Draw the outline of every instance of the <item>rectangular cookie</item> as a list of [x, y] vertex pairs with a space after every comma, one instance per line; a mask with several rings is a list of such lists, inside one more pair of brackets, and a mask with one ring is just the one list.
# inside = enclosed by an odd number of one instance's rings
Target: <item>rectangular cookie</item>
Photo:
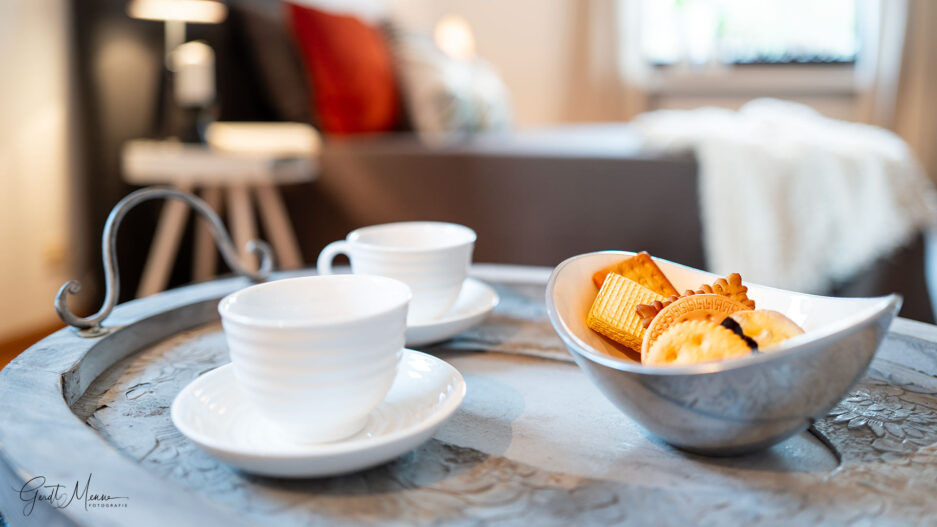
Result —
[[636, 305], [641, 304], [649, 304], [664, 297], [630, 279], [616, 273], [609, 273], [605, 278], [598, 294], [586, 318], [586, 325], [593, 330], [640, 353], [645, 330], [642, 319], [636, 312]]
[[617, 273], [667, 298], [679, 294], [647, 252], [642, 252], [597, 272], [593, 276], [593, 281], [597, 287], [601, 288], [606, 277], [610, 273]]

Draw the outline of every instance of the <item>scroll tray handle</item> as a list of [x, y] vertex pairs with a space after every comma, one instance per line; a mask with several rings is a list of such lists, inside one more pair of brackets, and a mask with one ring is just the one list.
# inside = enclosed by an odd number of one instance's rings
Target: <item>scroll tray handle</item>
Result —
[[117, 203], [107, 218], [102, 235], [102, 259], [104, 267], [106, 291], [104, 304], [97, 313], [83, 318], [75, 316], [67, 307], [67, 298], [69, 294], [76, 295], [81, 292], [81, 284], [76, 280], [67, 281], [58, 291], [54, 304], [59, 317], [68, 325], [80, 329], [79, 334], [90, 337], [96, 337], [107, 333], [107, 329], [101, 325], [116, 305], [119, 294], [119, 273], [116, 252], [116, 240], [117, 230], [123, 218], [131, 208], [145, 201], [162, 198], [179, 200], [189, 205], [208, 222], [214, 240], [227, 264], [236, 274], [247, 277], [255, 282], [265, 281], [274, 267], [273, 252], [268, 244], [261, 240], [250, 240], [245, 248], [260, 259], [260, 268], [256, 271], [248, 270], [240, 260], [235, 247], [225, 226], [213, 209], [205, 202], [193, 194], [166, 187], [149, 187], [132, 192]]

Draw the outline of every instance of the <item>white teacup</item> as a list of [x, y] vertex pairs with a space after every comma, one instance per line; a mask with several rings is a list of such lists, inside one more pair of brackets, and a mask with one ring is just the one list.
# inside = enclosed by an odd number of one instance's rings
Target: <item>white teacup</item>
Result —
[[344, 241], [333, 242], [324, 248], [318, 257], [317, 270], [320, 275], [332, 274], [332, 261], [337, 254], [345, 254], [349, 257], [353, 273], [385, 276], [402, 281], [411, 288], [413, 295], [407, 320], [412, 323], [430, 320], [440, 317], [454, 304], [465, 280], [472, 257], [476, 235], [472, 229], [458, 224], [438, 222], [400, 222], [365, 227], [352, 231]]
[[404, 345], [407, 311], [411, 293], [405, 283], [384, 277], [365, 275], [338, 275], [293, 278], [255, 285], [226, 296], [219, 305], [236, 381], [243, 394], [271, 421], [295, 440], [305, 442], [328, 442], [351, 436], [363, 428], [371, 411], [382, 401], [395, 378], [398, 360]]

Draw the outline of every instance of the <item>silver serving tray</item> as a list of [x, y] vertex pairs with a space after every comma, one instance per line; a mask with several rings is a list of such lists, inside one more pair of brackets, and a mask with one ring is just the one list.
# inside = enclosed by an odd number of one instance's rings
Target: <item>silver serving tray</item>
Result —
[[[249, 283], [243, 279], [229, 279], [183, 288], [118, 306], [108, 319], [115, 329], [96, 339], [81, 338], [73, 329], [59, 331], [30, 348], [0, 373], [0, 511], [14, 525], [232, 525], [437, 524], [474, 525], [499, 520], [508, 524], [833, 523], [926, 524], [937, 510], [937, 386], [937, 327], [897, 319], [868, 374], [846, 400], [806, 432], [761, 454], [721, 460], [698, 457], [666, 446], [619, 414], [570, 362], [544, 316], [542, 284], [496, 285], [503, 301], [489, 321], [455, 340], [429, 349], [459, 367], [471, 387], [461, 410], [429, 443], [392, 463], [359, 474], [319, 480], [289, 481], [254, 477], [234, 471], [198, 450], [172, 427], [167, 409], [174, 395], [194, 377], [228, 360], [215, 306], [220, 297]], [[127, 507], [85, 509], [81, 498], [61, 508], [39, 500], [28, 516], [16, 490], [38, 475], [64, 487], [66, 498], [91, 478], [90, 492], [122, 498]], [[522, 268], [506, 268], [502, 276], [517, 275]], [[497, 283], [497, 272], [484, 277]]]

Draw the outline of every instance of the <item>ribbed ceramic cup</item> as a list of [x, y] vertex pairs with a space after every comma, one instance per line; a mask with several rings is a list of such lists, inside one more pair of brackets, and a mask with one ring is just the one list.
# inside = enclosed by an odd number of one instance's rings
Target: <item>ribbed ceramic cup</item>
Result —
[[219, 306], [236, 382], [248, 401], [256, 405], [267, 418], [295, 440], [313, 443], [334, 441], [353, 435], [364, 427], [369, 413], [383, 400], [394, 379], [405, 336], [407, 312], [411, 294], [407, 285], [397, 280], [371, 275], [336, 275], [294, 278], [255, 285], [233, 293], [221, 300]]
[[410, 305], [408, 321], [412, 323], [425, 321], [440, 317], [454, 304], [465, 280], [472, 257], [476, 235], [472, 229], [458, 224], [438, 222], [400, 222], [365, 227], [353, 231], [342, 241], [333, 242], [324, 248], [318, 257], [317, 270], [320, 275], [332, 274], [332, 262], [336, 255], [345, 254], [349, 257], [353, 273], [378, 275], [397, 279], [407, 284], [412, 290], [413, 298]]

